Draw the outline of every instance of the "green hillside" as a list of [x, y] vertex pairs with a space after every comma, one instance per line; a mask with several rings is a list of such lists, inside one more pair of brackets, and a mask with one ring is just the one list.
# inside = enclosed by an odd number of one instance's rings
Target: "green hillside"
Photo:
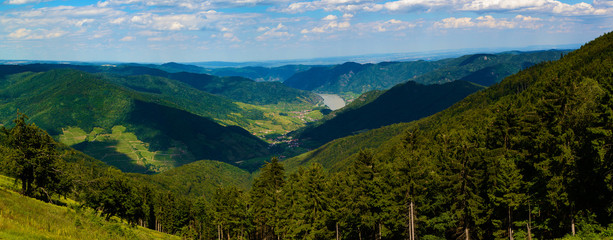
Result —
[[315, 94], [308, 92], [288, 87], [283, 84], [276, 82], [257, 82], [253, 80], [237, 76], [221, 77], [211, 75], [186, 72], [180, 72], [170, 73], [159, 69], [140, 66], [124, 65], [119, 65], [115, 67], [100, 67], [94, 72], [101, 72], [123, 76], [130, 76], [147, 75], [167, 78], [179, 81], [191, 86], [196, 89], [228, 98], [235, 101], [252, 104], [263, 105], [285, 103], [306, 103], [315, 104], [321, 101], [321, 98]]
[[550, 61], [559, 59], [561, 55], [569, 52], [565, 50], [550, 50], [548, 51], [522, 52], [508, 52], [496, 54], [477, 54], [435, 61], [389, 62], [384, 62], [376, 64], [367, 64], [347, 63], [330, 67], [315, 67], [303, 72], [298, 73], [284, 82], [287, 85], [295, 88], [320, 92], [341, 94], [346, 93], [360, 94], [372, 90], [378, 90], [389, 89], [395, 85], [410, 80], [424, 84], [441, 84], [458, 80], [463, 80], [486, 86], [499, 82], [505, 77], [538, 63], [545, 61]]
[[[408, 202], [415, 202], [418, 226], [416, 235], [443, 238], [463, 238], [468, 234], [473, 238], [509, 238], [509, 231], [517, 238], [529, 237], [552, 239], [577, 234], [579, 238], [609, 238], [613, 212], [610, 207], [613, 203], [613, 188], [610, 180], [613, 176], [613, 133], [613, 33], [608, 33], [554, 62], [541, 63], [509, 77], [485, 90], [471, 95], [446, 110], [427, 118], [402, 125], [394, 125], [333, 141], [313, 151], [285, 161], [291, 169], [317, 162], [342, 175], [348, 175], [348, 181], [358, 179], [369, 182], [365, 187], [371, 192], [394, 193], [398, 194], [366, 194], [364, 198], [372, 200], [357, 206], [368, 206], [363, 214], [372, 214], [384, 224], [386, 231], [398, 227], [399, 231], [406, 231], [406, 227], [394, 225], [397, 221], [407, 223], [405, 217], [396, 215], [397, 207], [407, 207]], [[374, 235], [382, 228], [371, 224], [370, 230], [360, 233]], [[346, 187], [355, 187], [355, 183], [347, 182]], [[392, 131], [395, 126], [403, 130]], [[362, 226], [369, 226], [366, 220]]]
[[165, 77], [183, 82], [197, 89], [214, 94], [220, 95], [241, 102], [260, 105], [286, 103], [308, 103], [315, 104], [321, 101], [321, 98], [315, 94], [308, 92], [288, 87], [280, 82], [256, 82], [252, 80], [240, 77], [217, 77], [212, 75], [188, 73], [183, 72], [171, 74]]
[[243, 189], [248, 189], [251, 182], [251, 174], [247, 171], [226, 163], [215, 161], [205, 160], [201, 160], [174, 168], [159, 174], [151, 175], [134, 174], [130, 175], [138, 181], [145, 181], [153, 184], [160, 189], [164, 189], [180, 195], [193, 197], [212, 196], [218, 188], [234, 186]]
[[167, 78], [148, 75], [122, 76], [117, 76], [105, 74], [104, 79], [156, 98], [161, 99], [173, 104], [178, 108], [204, 117], [208, 117], [223, 125], [232, 125], [241, 127], [258, 136], [265, 138], [269, 135], [283, 134], [304, 126], [306, 120], [296, 112], [305, 112], [316, 117], [322, 107], [307, 101], [287, 102], [280, 102], [276, 104], [262, 105], [254, 105], [238, 102], [234, 102], [225, 98], [195, 88], [183, 82]]
[[125, 171], [138, 172], [159, 172], [200, 159], [214, 159], [227, 162], [233, 162], [268, 155], [268, 144], [239, 127], [224, 127], [209, 119], [176, 108], [175, 104], [153, 95], [140, 93], [111, 83], [98, 76], [75, 70], [64, 69], [38, 73], [25, 73], [10, 75], [0, 84], [0, 114], [3, 124], [9, 125], [18, 110], [29, 115], [33, 122], [61, 140], [90, 155], [104, 161]]
[[[259, 136], [275, 135], [282, 134], [295, 130], [305, 125], [305, 121], [310, 121], [302, 116], [304, 112], [309, 112], [309, 115], [317, 115], [321, 109], [319, 96], [314, 94], [289, 88], [279, 83], [256, 83], [250, 80], [240, 78], [236, 80], [222, 80], [222, 78], [203, 74], [178, 73], [174, 75], [156, 68], [161, 65], [148, 65], [130, 64], [115, 66], [77, 65], [61, 64], [29, 64], [27, 65], [0, 65], [0, 75], [5, 77], [12, 74], [28, 72], [44, 72], [56, 69], [74, 69], [99, 74], [100, 78], [145, 94], [151, 95], [150, 97], [160, 99], [172, 104], [176, 107], [204, 117], [208, 117], [223, 125], [234, 125], [242, 127]], [[191, 83], [204, 89], [197, 89], [190, 85], [174, 79], [169, 79], [170, 75], [177, 76], [189, 76]], [[248, 104], [229, 99], [222, 94], [236, 96], [241, 100], [267, 104], [257, 105]], [[217, 95], [212, 94], [206, 91], [214, 91]]]
[[[356, 108], [352, 105], [347, 106], [348, 109], [342, 109], [337, 112], [330, 113], [331, 118], [324, 121], [317, 122], [299, 131], [297, 137], [303, 139], [307, 139], [317, 144], [321, 144], [335, 139], [365, 131], [396, 123], [413, 121], [433, 114], [443, 110], [476, 91], [484, 88], [469, 82], [461, 81], [457, 81], [440, 85], [422, 85], [411, 81], [403, 84], [400, 84], [381, 94], [371, 94], [355, 99], [358, 103], [369, 102]], [[379, 95], [373, 100], [368, 99], [369, 95]]]

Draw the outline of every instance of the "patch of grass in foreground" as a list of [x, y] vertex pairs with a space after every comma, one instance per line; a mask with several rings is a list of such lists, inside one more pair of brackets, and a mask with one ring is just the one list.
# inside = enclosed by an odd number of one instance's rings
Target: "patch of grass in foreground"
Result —
[[132, 227], [123, 222], [118, 219], [111, 219], [111, 221], [106, 221], [90, 209], [81, 209], [77, 207], [62, 207], [37, 200], [32, 198], [26, 197], [6, 188], [6, 184], [12, 184], [14, 180], [0, 175], [0, 239], [179, 239], [179, 237], [170, 235], [140, 227]]

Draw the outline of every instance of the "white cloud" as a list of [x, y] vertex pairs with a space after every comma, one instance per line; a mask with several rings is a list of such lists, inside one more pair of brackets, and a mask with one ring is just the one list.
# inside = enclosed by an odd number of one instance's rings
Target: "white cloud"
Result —
[[235, 7], [247, 6], [266, 5], [276, 3], [282, 3], [291, 2], [288, 0], [234, 0], [230, 1], [224, 0], [209, 0], [205, 1], [199, 0], [107, 0], [98, 2], [96, 6], [102, 7], [127, 5], [136, 8], [148, 7], [171, 8], [189, 10], [207, 10], [220, 8]]
[[473, 19], [468, 17], [458, 18], [450, 17], [434, 23], [434, 27], [438, 28], [447, 29], [457, 29], [477, 27], [481, 28], [502, 29], [511, 29], [520, 28], [537, 29], [543, 27], [542, 19], [528, 16], [518, 15], [511, 19], [501, 18], [495, 18], [489, 14], [485, 16], [480, 16]]
[[121, 39], [119, 40], [125, 42], [136, 40], [135, 39], [135, 37], [131, 36], [126, 36]]
[[348, 21], [341, 22], [333, 21], [329, 21], [323, 25], [309, 29], [305, 29], [301, 30], [302, 35], [303, 34], [314, 33], [328, 33], [332, 32], [339, 31], [347, 30], [351, 25]]
[[434, 26], [438, 28], [462, 28], [471, 27], [475, 25], [471, 18], [467, 17], [460, 18], [450, 17], [451, 18], [446, 18], [441, 20], [441, 21], [434, 23]]
[[305, 1], [292, 3], [285, 7], [273, 7], [272, 10], [281, 12], [292, 13], [300, 13], [319, 10], [330, 11], [339, 11], [343, 13], [370, 12], [382, 11], [399, 12], [406, 12], [423, 11], [428, 12], [441, 10], [454, 11], [493, 12], [540, 13], [544, 14], [569, 16], [598, 15], [613, 14], [613, 0], [594, 0], [593, 5], [583, 2], [572, 4], [563, 3], [558, 0], [394, 0], [381, 3], [375, 3], [381, 1], [351, 0], [318, 0], [316, 1]]
[[83, 27], [84, 23], [85, 24], [91, 23], [95, 21], [94, 19], [81, 19], [83, 20], [78, 20], [75, 24], [75, 26], [79, 27]]
[[256, 40], [261, 41], [262, 41], [273, 38], [280, 39], [286, 39], [292, 37], [292, 36], [293, 35], [286, 31], [287, 27], [280, 23], [275, 27], [273, 28], [265, 28], [264, 33], [256, 38]]
[[124, 17], [120, 17], [118, 18], [117, 18], [110, 20], [110, 23], [113, 24], [120, 24], [124, 23], [127, 19]]
[[393, 19], [386, 21], [380, 21], [365, 23], [356, 24], [356, 28], [361, 32], [395, 32], [404, 30], [416, 27], [418, 25], [415, 23], [407, 22]]
[[[582, 2], [573, 5], [554, 0], [515, 0], [511, 1], [493, 0], [473, 0], [465, 3], [460, 6], [459, 9], [465, 11], [475, 11], [479, 12], [496, 11], [531, 12], [569, 16], [590, 15], [601, 15], [609, 13], [610, 10], [602, 8], [596, 8], [592, 5]], [[595, 5], [605, 6], [610, 4], [600, 4], [605, 2], [595, 0]]]
[[272, 8], [272, 10], [281, 12], [290, 13], [301, 13], [309, 11], [321, 10], [328, 11], [339, 11], [347, 13], [347, 12], [372, 11], [376, 11], [380, 10], [381, 6], [375, 4], [368, 0], [317, 0], [319, 1], [301, 2], [296, 2], [292, 3], [286, 7], [280, 8]]
[[449, 6], [451, 5], [451, 1], [443, 0], [400, 0], [398, 1], [394, 1], [383, 4], [384, 8], [391, 11], [400, 11], [425, 10], [429, 10], [433, 8]]
[[150, 13], [145, 13], [134, 16], [130, 18], [130, 22], [142, 28], [157, 30], [177, 31], [182, 30], [198, 30], [205, 26], [207, 22], [205, 16], [200, 14], [184, 14], [162, 15], [158, 15]]
[[613, 8], [613, 0], [594, 0], [593, 3], [594, 6], [604, 7], [608, 7]]
[[66, 34], [67, 32], [60, 30], [48, 30], [42, 29], [32, 30], [24, 28], [20, 28], [13, 32], [8, 35], [9, 38], [16, 39], [29, 40], [46, 39], [57, 38], [62, 36]]
[[42, 1], [40, 0], [7, 0], [9, 1], [5, 1], [9, 4], [13, 5], [17, 5], [33, 3], [38, 3]]
[[230, 32], [224, 32], [222, 36], [225, 39], [232, 42], [240, 42], [241, 40], [236, 36], [232, 33]]
[[333, 15], [329, 15], [325, 17], [321, 20], [331, 21], [339, 19], [338, 18], [337, 16]]

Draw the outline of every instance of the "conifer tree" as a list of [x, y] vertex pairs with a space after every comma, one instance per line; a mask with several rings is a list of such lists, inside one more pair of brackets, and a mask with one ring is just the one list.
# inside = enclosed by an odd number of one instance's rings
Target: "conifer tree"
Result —
[[256, 229], [255, 238], [260, 239], [277, 239], [277, 232], [280, 227], [281, 222], [280, 219], [280, 202], [282, 194], [282, 188], [285, 182], [284, 175], [284, 168], [279, 162], [277, 158], [272, 158], [270, 162], [264, 165], [258, 177], [254, 181], [251, 191], [251, 206], [254, 224]]

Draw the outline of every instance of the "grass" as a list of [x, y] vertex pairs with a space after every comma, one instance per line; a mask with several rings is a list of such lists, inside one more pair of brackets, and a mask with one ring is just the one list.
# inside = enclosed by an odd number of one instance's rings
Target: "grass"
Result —
[[[175, 164], [180, 161], [191, 157], [187, 155], [184, 147], [178, 146], [165, 151], [151, 151], [148, 144], [138, 139], [134, 133], [126, 132], [126, 127], [118, 125], [113, 127], [108, 131], [99, 127], [95, 128], [89, 133], [77, 127], [71, 127], [63, 128], [62, 133], [59, 137], [59, 141], [70, 146], [73, 146], [91, 156], [105, 162], [118, 167], [123, 171], [132, 171], [140, 169], [138, 172], [161, 172], [176, 167]], [[110, 147], [115, 151], [107, 151]]]
[[179, 239], [178, 237], [140, 227], [132, 227], [116, 218], [106, 221], [92, 210], [80, 208], [73, 200], [62, 200], [69, 207], [55, 205], [20, 195], [15, 190], [14, 180], [0, 175], [0, 239]]

